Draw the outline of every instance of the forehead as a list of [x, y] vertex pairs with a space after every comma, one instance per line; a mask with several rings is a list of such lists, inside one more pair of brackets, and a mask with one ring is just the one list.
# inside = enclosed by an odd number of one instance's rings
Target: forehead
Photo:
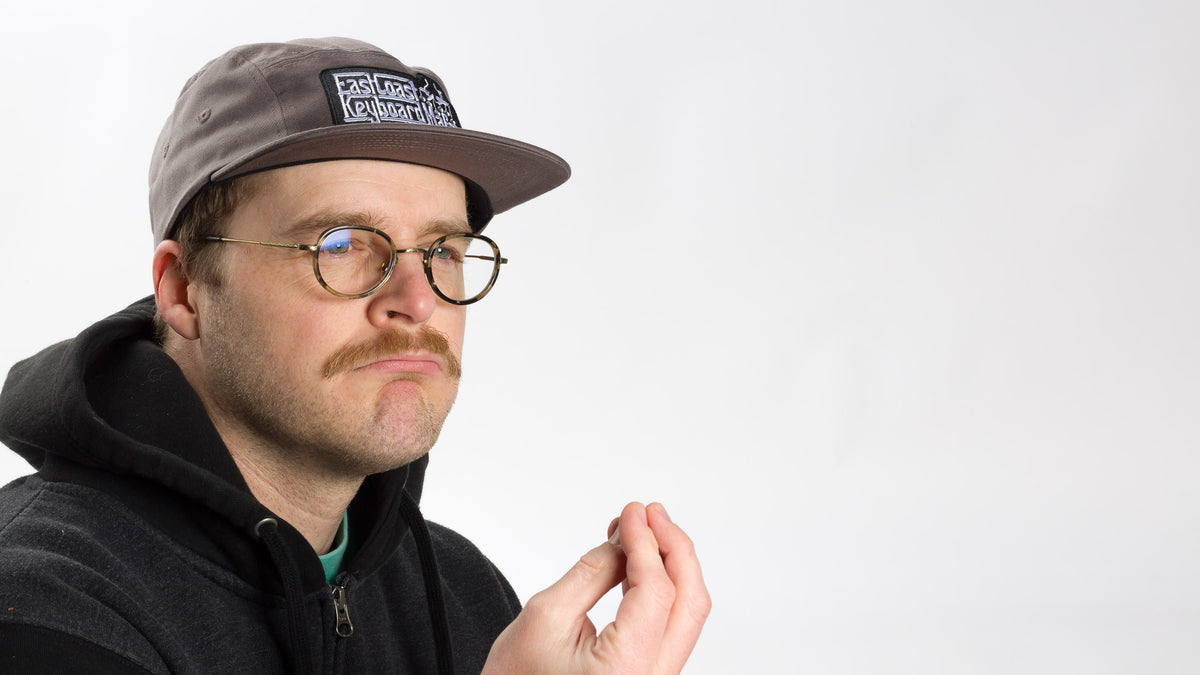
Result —
[[418, 235], [429, 231], [468, 232], [465, 183], [459, 176], [436, 168], [398, 162], [370, 160], [335, 160], [278, 168], [253, 175], [252, 196], [239, 210], [232, 225], [250, 227], [264, 234], [296, 233], [344, 224], [370, 225], [387, 231], [394, 236]]

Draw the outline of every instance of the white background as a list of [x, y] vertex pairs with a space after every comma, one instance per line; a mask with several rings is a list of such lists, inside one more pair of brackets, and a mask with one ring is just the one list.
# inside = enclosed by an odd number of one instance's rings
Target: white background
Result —
[[[465, 125], [540, 144], [570, 160], [576, 173], [561, 190], [497, 218], [489, 230], [512, 260], [493, 295], [471, 310], [462, 394], [434, 455], [424, 505], [428, 515], [469, 535], [504, 569], [524, 599], [551, 582], [603, 536], [607, 523], [627, 500], [661, 500], [696, 539], [716, 606], [688, 673], [1192, 673], [1200, 671], [1200, 405], [1198, 180], [1200, 176], [1200, 5], [1190, 1], [1054, 0], [772, 3], [476, 1], [445, 3], [44, 3], [0, 10], [0, 188], [3, 200], [1, 369], [151, 292], [145, 178], [153, 141], [186, 77], [236, 43], [336, 34], [362, 38], [443, 76]], [[27, 471], [17, 456], [3, 453], [0, 480]]]

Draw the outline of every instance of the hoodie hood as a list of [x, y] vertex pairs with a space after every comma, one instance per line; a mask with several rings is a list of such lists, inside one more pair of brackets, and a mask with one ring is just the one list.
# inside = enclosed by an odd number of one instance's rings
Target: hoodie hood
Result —
[[60, 342], [13, 366], [0, 394], [0, 439], [34, 466], [69, 463], [145, 478], [233, 517], [242, 509], [251, 509], [249, 490], [228, 452], [213, 452], [225, 447], [205, 412], [202, 404], [175, 363], [152, 341], [154, 304], [148, 297], [89, 327], [74, 339]]

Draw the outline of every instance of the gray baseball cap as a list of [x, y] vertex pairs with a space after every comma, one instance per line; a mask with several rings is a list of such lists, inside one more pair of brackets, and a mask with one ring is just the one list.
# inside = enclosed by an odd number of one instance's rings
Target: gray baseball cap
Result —
[[467, 185], [469, 218], [474, 231], [481, 230], [493, 216], [559, 186], [570, 176], [570, 165], [553, 153], [519, 141], [462, 128], [441, 80], [428, 69], [409, 67], [373, 45], [345, 38], [325, 38], [239, 46], [207, 64], [185, 84], [158, 140], [150, 165], [149, 198], [155, 244], [172, 235], [179, 214], [205, 185], [267, 169], [331, 159], [375, 159], [408, 162], [442, 169], [460, 175]]

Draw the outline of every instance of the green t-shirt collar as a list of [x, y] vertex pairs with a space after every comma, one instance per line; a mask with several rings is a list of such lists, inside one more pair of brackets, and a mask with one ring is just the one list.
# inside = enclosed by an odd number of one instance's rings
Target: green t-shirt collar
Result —
[[348, 511], [344, 513], [342, 523], [335, 537], [334, 547], [327, 553], [318, 557], [324, 569], [327, 582], [332, 585], [338, 574], [340, 573], [349, 538], [348, 526], [349, 528]]

